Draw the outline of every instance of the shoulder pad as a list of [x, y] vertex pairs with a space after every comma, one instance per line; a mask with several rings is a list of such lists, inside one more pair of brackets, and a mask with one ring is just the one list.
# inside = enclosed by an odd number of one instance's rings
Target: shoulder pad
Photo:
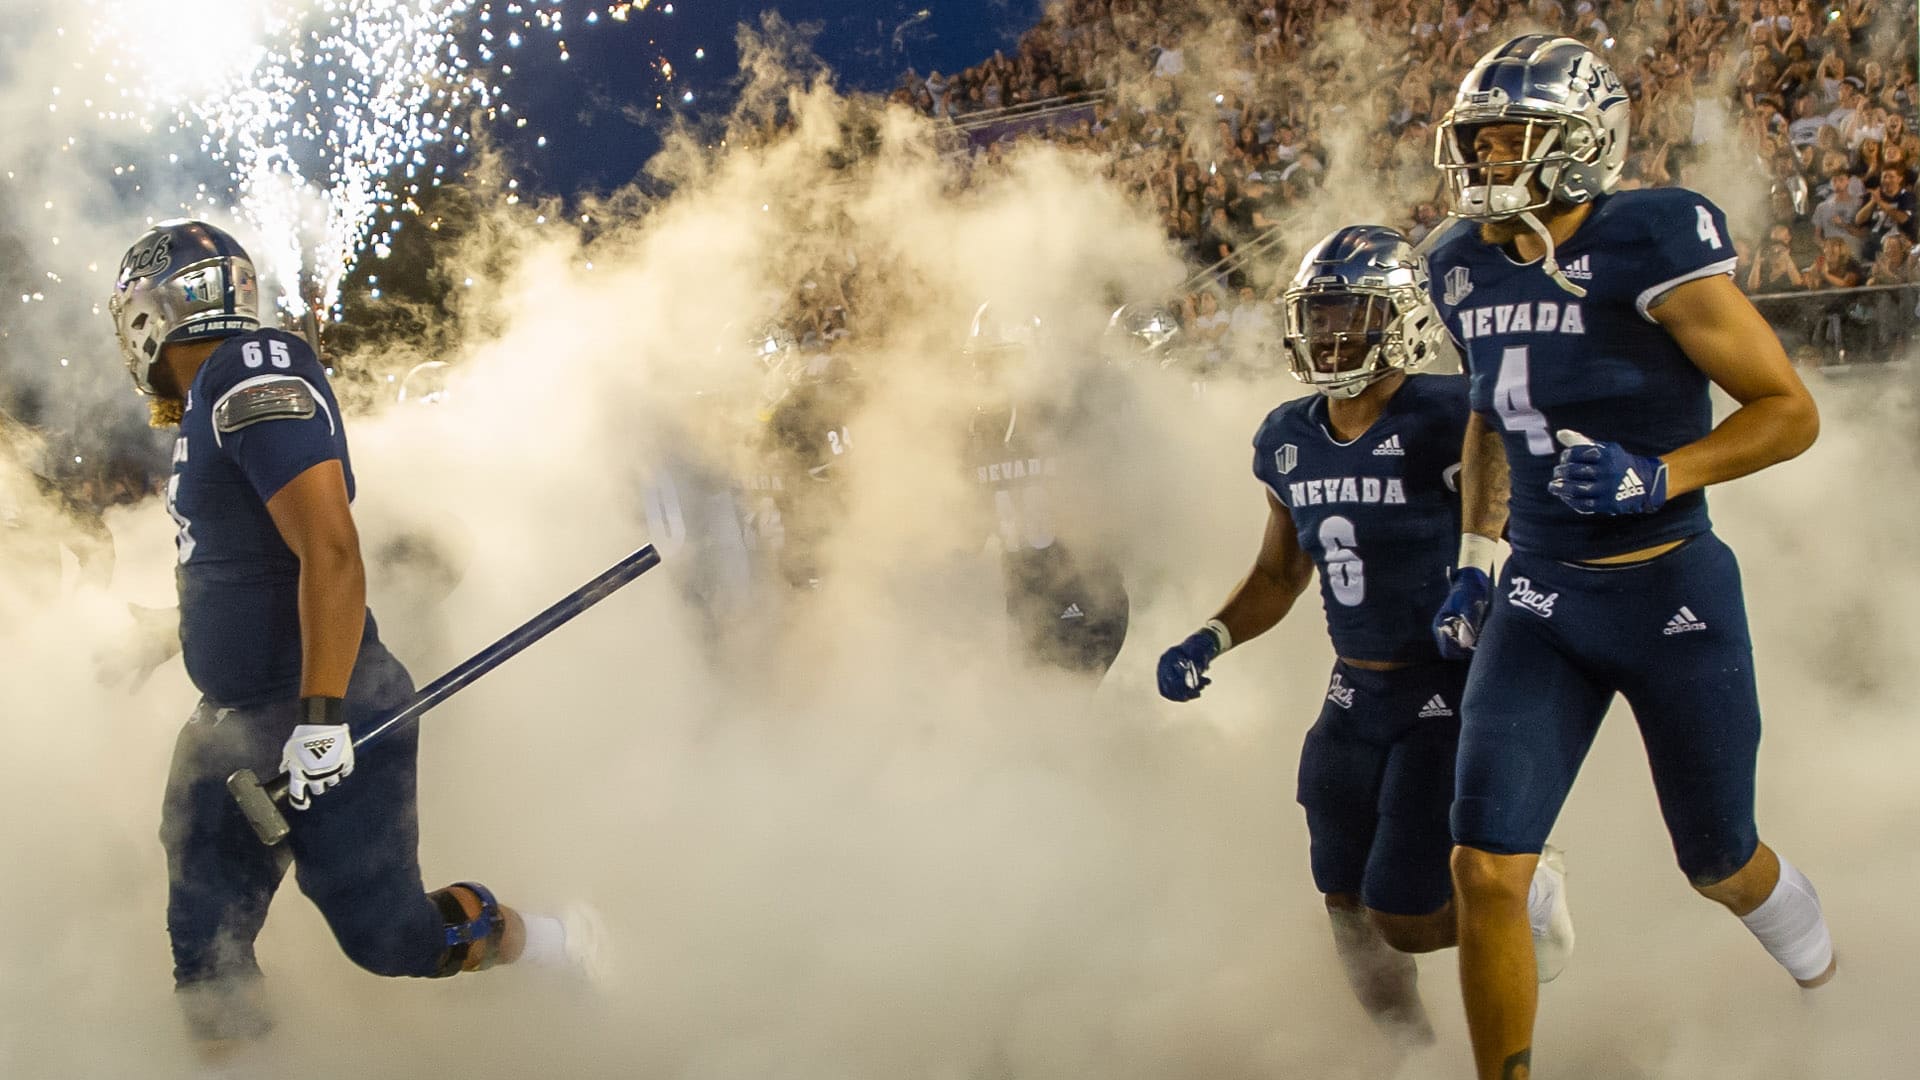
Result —
[[262, 421], [285, 418], [306, 419], [316, 415], [318, 405], [311, 386], [301, 377], [289, 375], [262, 375], [243, 381], [220, 398], [213, 409], [213, 420], [216, 432], [231, 433]]

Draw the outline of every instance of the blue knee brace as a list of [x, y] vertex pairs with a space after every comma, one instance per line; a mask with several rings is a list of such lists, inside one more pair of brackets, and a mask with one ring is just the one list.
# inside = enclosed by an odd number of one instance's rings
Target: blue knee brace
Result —
[[[474, 882], [459, 882], [430, 894], [445, 922], [445, 955], [435, 977], [447, 977], [465, 970], [485, 970], [496, 962], [505, 926], [505, 917], [495, 897], [486, 887]], [[451, 892], [453, 888], [465, 889], [479, 899], [481, 910], [477, 916], [469, 918], [463, 905]], [[474, 945], [491, 939], [495, 947], [484, 950], [477, 963], [468, 967], [468, 959]]]

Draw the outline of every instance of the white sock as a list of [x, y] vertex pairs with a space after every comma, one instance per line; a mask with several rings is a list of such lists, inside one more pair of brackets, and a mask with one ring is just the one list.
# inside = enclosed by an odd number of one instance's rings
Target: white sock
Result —
[[561, 921], [553, 917], [529, 914], [522, 914], [521, 918], [525, 929], [525, 946], [518, 962], [536, 966], [562, 966], [568, 963], [566, 951], [566, 932]]
[[1826, 972], [1834, 960], [1831, 939], [1814, 887], [1800, 871], [1781, 857], [1779, 882], [1767, 900], [1740, 919], [1773, 957], [1797, 980], [1812, 979]]
[[1530, 928], [1533, 935], [1537, 937], [1548, 933], [1555, 903], [1559, 889], [1559, 881], [1557, 877], [1536, 872], [1530, 883], [1527, 904]]

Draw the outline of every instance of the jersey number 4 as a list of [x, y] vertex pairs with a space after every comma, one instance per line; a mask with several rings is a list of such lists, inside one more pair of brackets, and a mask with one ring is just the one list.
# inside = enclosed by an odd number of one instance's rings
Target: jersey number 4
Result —
[[1529, 387], [1529, 350], [1526, 346], [1508, 347], [1503, 351], [1493, 396], [1493, 405], [1507, 431], [1524, 434], [1530, 453], [1537, 455], [1554, 454], [1554, 441], [1546, 418], [1532, 405]]

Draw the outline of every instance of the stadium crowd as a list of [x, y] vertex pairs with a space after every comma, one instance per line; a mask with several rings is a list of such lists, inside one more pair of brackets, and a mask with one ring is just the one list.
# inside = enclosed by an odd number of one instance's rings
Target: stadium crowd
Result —
[[[1768, 199], [1734, 221], [1744, 287], [1760, 295], [1920, 283], [1915, 200], [1920, 132], [1915, 130], [1914, 0], [1442, 0], [1229, 0], [1226, 9], [1171, 0], [1060, 0], [1020, 39], [1012, 57], [1000, 53], [956, 75], [907, 73], [892, 100], [960, 124], [978, 123], [998, 110], [1057, 106], [1058, 123], [1020, 127], [1020, 133], [1103, 153], [1111, 176], [1154, 211], [1197, 268], [1220, 264], [1317, 192], [1332, 170], [1388, 179], [1405, 227], [1417, 240], [1441, 220], [1443, 204], [1430, 168], [1434, 129], [1471, 60], [1514, 30], [1546, 27], [1579, 38], [1609, 57], [1633, 98], [1633, 138], [1624, 186], [1701, 185], [1706, 168], [1750, 167], [1770, 179]], [[1852, 339], [1879, 346], [1911, 329], [1911, 290], [1818, 304], [1774, 304], [1771, 312], [1801, 358], [1830, 358]], [[1279, 282], [1235, 271], [1181, 302], [1183, 329], [1213, 341], [1260, 329], [1272, 315], [1241, 310], [1271, 300]]]

